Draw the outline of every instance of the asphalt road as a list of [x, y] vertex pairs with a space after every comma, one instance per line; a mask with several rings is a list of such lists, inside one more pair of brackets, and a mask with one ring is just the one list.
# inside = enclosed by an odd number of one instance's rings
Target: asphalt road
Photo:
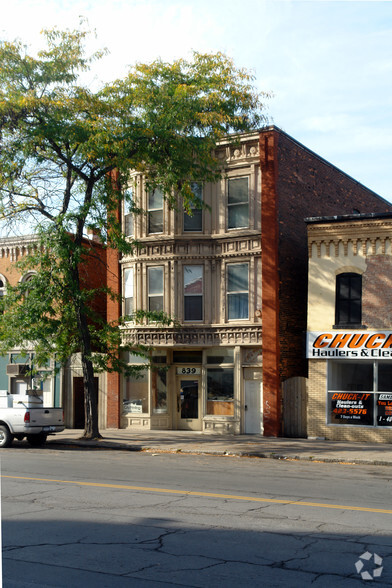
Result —
[[35, 586], [75, 587], [111, 587], [135, 586], [145, 588], [175, 586], [227, 588], [242, 586], [285, 587], [345, 587], [369, 585], [380, 587], [392, 585], [392, 467], [327, 464], [261, 459], [135, 453], [116, 451], [29, 449], [22, 445], [1, 451], [3, 542], [3, 586], [7, 588]]

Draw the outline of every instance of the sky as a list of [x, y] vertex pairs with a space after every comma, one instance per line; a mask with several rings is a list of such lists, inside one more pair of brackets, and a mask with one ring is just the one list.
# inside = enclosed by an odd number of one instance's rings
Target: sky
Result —
[[110, 53], [94, 65], [89, 83], [108, 82], [126, 75], [129, 66], [137, 62], [149, 62], [159, 57], [166, 61], [191, 56], [191, 51], [210, 52], [222, 51], [234, 59], [235, 65], [251, 70], [255, 77], [254, 84], [260, 90], [274, 93], [267, 103], [269, 121], [342, 170], [386, 199], [392, 202], [392, 1], [265, 0], [179, 0], [14, 0], [0, 0], [0, 9], [4, 3], [0, 25], [0, 40], [20, 39], [34, 50], [42, 46], [43, 40], [40, 31], [45, 28], [74, 29], [79, 27], [80, 17], [87, 19], [88, 27], [96, 31], [96, 38], [91, 40], [90, 50], [106, 47]]

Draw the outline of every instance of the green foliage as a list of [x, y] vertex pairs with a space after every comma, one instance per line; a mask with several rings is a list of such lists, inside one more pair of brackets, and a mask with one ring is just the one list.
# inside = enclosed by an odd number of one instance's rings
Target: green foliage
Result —
[[[145, 173], [148, 187], [161, 187], [170, 206], [175, 206], [180, 196], [186, 210], [191, 211], [191, 202], [196, 202], [191, 190], [191, 181], [216, 181], [223, 171], [214, 155], [215, 143], [228, 134], [251, 130], [264, 123], [262, 99], [268, 97], [254, 91], [251, 73], [236, 68], [231, 59], [222, 54], [202, 54], [195, 52], [189, 61], [182, 59], [169, 63], [158, 60], [150, 64], [136, 64], [125, 78], [106, 85], [95, 91], [79, 83], [80, 73], [89, 69], [93, 60], [103, 57], [104, 51], [86, 57], [84, 47], [87, 31], [44, 31], [47, 47], [32, 57], [21, 43], [0, 42], [0, 218], [2, 229], [17, 230], [26, 222], [37, 227], [38, 241], [36, 251], [23, 262], [24, 268], [36, 271], [29, 282], [7, 290], [3, 317], [0, 321], [0, 350], [4, 351], [16, 345], [27, 349], [33, 342], [37, 358], [43, 361], [51, 353], [63, 364], [72, 352], [81, 351], [83, 365], [91, 375], [85, 375], [85, 390], [92, 388], [92, 370], [123, 370], [127, 368], [120, 358], [124, 349], [119, 324], [107, 324], [94, 309], [94, 300], [101, 295], [115, 296], [104, 287], [93, 291], [81, 278], [80, 268], [87, 259], [93, 259], [97, 249], [86, 247], [84, 237], [87, 228], [92, 228], [100, 235], [102, 246], [114, 246], [126, 254], [139, 245], [123, 235], [117, 213], [122, 200], [129, 200], [128, 189], [131, 170]], [[161, 323], [171, 319], [164, 316], [154, 317], [139, 311], [134, 320], [158, 319]], [[132, 202], [134, 214], [144, 213]]]

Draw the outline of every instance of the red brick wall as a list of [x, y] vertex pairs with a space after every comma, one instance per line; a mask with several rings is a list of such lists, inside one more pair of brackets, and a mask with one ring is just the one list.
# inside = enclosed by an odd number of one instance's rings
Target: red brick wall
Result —
[[[262, 202], [277, 201], [278, 241], [278, 256], [277, 279], [279, 283], [279, 306], [276, 301], [263, 296], [263, 384], [264, 398], [268, 400], [269, 407], [264, 403], [264, 411], [269, 410], [273, 398], [274, 414], [279, 415], [280, 397], [280, 385], [276, 384], [275, 369], [279, 370], [280, 382], [294, 376], [307, 376], [307, 364], [304, 352], [304, 341], [306, 329], [307, 301], [307, 236], [304, 218], [308, 217], [352, 214], [354, 209], [364, 212], [383, 212], [392, 211], [392, 206], [372, 192], [295, 141], [279, 130], [275, 129], [261, 132], [260, 145], [267, 138], [270, 151], [272, 143], [276, 152], [276, 190], [268, 180], [269, 173], [265, 156], [265, 152], [261, 149], [262, 191]], [[276, 312], [279, 307], [279, 359], [274, 362], [272, 356], [265, 350], [266, 340], [266, 324], [271, 325], [272, 315]], [[262, 222], [262, 250], [266, 247], [271, 236], [266, 224]], [[273, 427], [269, 426], [264, 434], [273, 434]], [[263, 285], [265, 288], [265, 279], [263, 274]]]
[[280, 404], [276, 390], [280, 389], [279, 378], [279, 361], [280, 357], [278, 336], [279, 330], [279, 286], [278, 263], [278, 243], [279, 233], [277, 220], [279, 201], [276, 187], [277, 179], [277, 153], [274, 134], [267, 133], [260, 136], [259, 147], [262, 171], [262, 191], [261, 212], [262, 244], [262, 341], [263, 373], [263, 424], [265, 436], [279, 436], [280, 422]]
[[[88, 289], [96, 289], [106, 285], [106, 265], [107, 261], [106, 256], [106, 249], [99, 243], [93, 241], [87, 242], [86, 240], [85, 247], [88, 253], [79, 266], [80, 277], [82, 286]], [[96, 296], [92, 302], [92, 306], [95, 312], [99, 313], [102, 318], [106, 321], [106, 296], [103, 292]]]

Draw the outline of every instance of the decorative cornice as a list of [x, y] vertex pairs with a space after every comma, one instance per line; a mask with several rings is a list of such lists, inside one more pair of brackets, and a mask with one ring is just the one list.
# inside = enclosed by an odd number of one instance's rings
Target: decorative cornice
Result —
[[5, 258], [10, 260], [10, 262], [15, 262], [20, 258], [32, 252], [36, 246], [38, 242], [38, 237], [33, 235], [27, 235], [29, 236], [10, 237], [6, 237], [0, 238], [0, 258], [3, 259]]
[[133, 255], [124, 256], [120, 263], [127, 263], [131, 261], [171, 261], [185, 259], [217, 259], [245, 257], [259, 255], [261, 252], [261, 238], [257, 235], [228, 240], [215, 241], [198, 241], [170, 240], [160, 243], [149, 243], [135, 251]]
[[308, 236], [309, 256], [312, 257], [313, 250], [313, 246], [316, 245], [317, 256], [320, 257], [322, 246], [325, 246], [326, 256], [338, 256], [342, 246], [345, 257], [347, 256], [351, 245], [353, 255], [369, 255], [382, 254], [392, 255], [392, 219], [367, 219], [365, 220], [352, 222], [310, 225], [308, 227]]
[[126, 344], [138, 344], [150, 346], [163, 346], [173, 347], [178, 345], [195, 346], [244, 345], [261, 345], [262, 337], [262, 330], [261, 326], [244, 326], [240, 327], [203, 327], [191, 329], [154, 329], [150, 327], [124, 328], [123, 333], [123, 339]]

